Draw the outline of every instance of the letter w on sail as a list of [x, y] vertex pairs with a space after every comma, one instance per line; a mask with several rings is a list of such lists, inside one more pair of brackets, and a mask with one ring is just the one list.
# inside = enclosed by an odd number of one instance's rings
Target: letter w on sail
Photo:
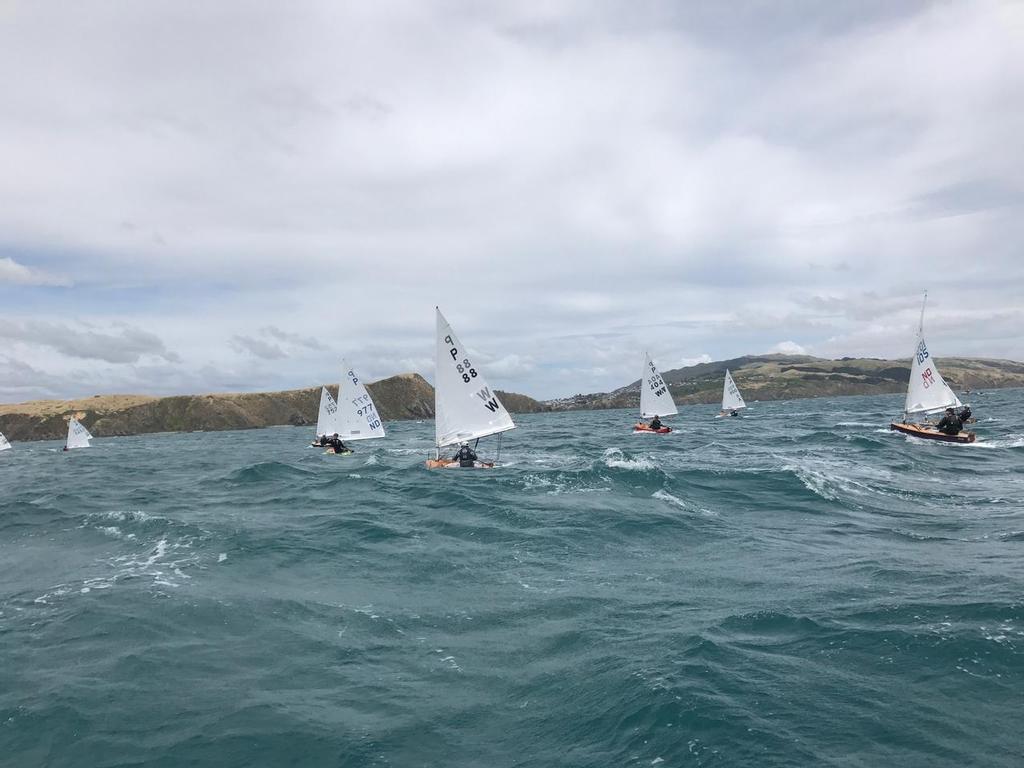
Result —
[[484, 404], [492, 413], [501, 408], [497, 400], [493, 395], [488, 387], [484, 387], [475, 394], [484, 402]]

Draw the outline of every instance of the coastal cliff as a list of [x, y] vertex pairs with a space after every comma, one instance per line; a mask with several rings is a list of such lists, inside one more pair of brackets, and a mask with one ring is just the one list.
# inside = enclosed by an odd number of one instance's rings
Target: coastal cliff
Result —
[[[313, 426], [316, 422], [320, 392], [318, 387], [277, 392], [208, 394], [159, 397], [136, 395], [98, 395], [84, 399], [38, 401], [0, 406], [0, 430], [12, 441], [60, 439], [66, 437], [68, 417], [74, 415], [96, 436], [117, 436], [158, 432], [211, 431], [256, 428], [280, 425]], [[384, 421], [434, 418], [434, 388], [418, 374], [406, 373], [371, 383], [367, 387]], [[511, 412], [520, 413], [547, 410], [541, 403], [524, 395], [498, 391], [502, 401]], [[337, 385], [327, 387], [337, 397]]]

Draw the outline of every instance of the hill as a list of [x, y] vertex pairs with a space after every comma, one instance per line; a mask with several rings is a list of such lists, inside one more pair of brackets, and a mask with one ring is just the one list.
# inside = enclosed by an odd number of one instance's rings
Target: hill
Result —
[[[724, 373], [728, 368], [746, 400], [773, 400], [831, 396], [905, 393], [910, 373], [910, 361], [863, 358], [822, 359], [808, 355], [774, 355], [747, 356], [671, 370], [662, 373], [676, 404], [717, 403], [721, 401]], [[1024, 364], [1012, 361], [968, 358], [943, 358], [935, 362], [954, 391], [1024, 386]], [[583, 394], [544, 402], [553, 410], [571, 410], [638, 407], [640, 381], [636, 381], [608, 393]]]
[[[68, 416], [75, 415], [96, 436], [114, 436], [174, 431], [210, 431], [255, 428], [289, 424], [298, 426], [315, 425], [321, 390], [318, 386], [299, 390], [258, 393], [228, 393], [158, 397], [138, 395], [97, 395], [86, 399], [38, 401], [0, 406], [0, 430], [12, 441], [60, 439], [66, 437]], [[371, 383], [367, 387], [384, 421], [434, 418], [434, 389], [421, 375], [406, 373]], [[521, 413], [547, 410], [546, 406], [525, 395], [498, 392], [509, 411]], [[332, 395], [337, 396], [337, 385], [329, 386]]]

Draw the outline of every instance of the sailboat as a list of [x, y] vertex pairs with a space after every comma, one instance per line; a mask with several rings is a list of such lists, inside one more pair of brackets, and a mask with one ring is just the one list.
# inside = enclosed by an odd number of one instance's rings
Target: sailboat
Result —
[[337, 422], [338, 405], [326, 387], [322, 387], [316, 429], [316, 441], [312, 444], [318, 447], [320, 438], [332, 435], [338, 431]]
[[0, 432], [0, 451], [8, 450], [12, 448], [11, 444], [3, 434], [4, 433]]
[[[440, 459], [441, 448], [458, 443], [464, 444], [513, 429], [515, 425], [510, 415], [487, 383], [479, 366], [472, 362], [465, 347], [459, 340], [440, 310], [436, 307], [436, 371], [435, 394], [435, 457], [426, 461], [427, 468], [457, 468], [461, 466], [459, 461]], [[472, 466], [478, 468], [491, 468], [495, 463], [473, 460]], [[500, 439], [497, 452], [500, 457]]]
[[678, 414], [677, 408], [672, 398], [667, 385], [650, 358], [649, 354], [645, 352], [644, 365], [640, 385], [640, 403], [641, 419], [659, 419], [652, 426], [641, 421], [634, 425], [634, 434], [641, 433], [667, 434], [671, 432], [671, 428], [660, 424], [660, 416], [670, 416]]
[[929, 425], [910, 422], [911, 416], [927, 416], [941, 413], [948, 408], [961, 409], [963, 404], [943, 379], [929, 352], [923, 334], [923, 322], [927, 293], [925, 293], [918, 330], [917, 345], [911, 363], [911, 369], [902, 421], [890, 423], [889, 429], [921, 438], [949, 442], [970, 443], [975, 441], [976, 435], [972, 432], [961, 431], [955, 434], [947, 434]]
[[352, 367], [343, 358], [342, 363], [344, 373], [340, 384], [337, 405], [337, 414], [338, 432], [342, 440], [351, 441], [381, 438], [385, 437], [385, 430], [372, 398]]
[[86, 448], [91, 447], [89, 442], [93, 437], [87, 428], [74, 417], [70, 417], [68, 425], [68, 433], [65, 447], [65, 451], [78, 448]]
[[[312, 445], [324, 448], [323, 438], [337, 434], [342, 442], [385, 437], [385, 430], [372, 398], [352, 367], [343, 358], [342, 362], [343, 374], [339, 388], [339, 397], [336, 402], [326, 387], [322, 388], [320, 404], [318, 415], [316, 440]], [[336, 451], [332, 448], [329, 452], [351, 454], [351, 450]]]
[[733, 379], [728, 368], [725, 373], [721, 411], [720, 416], [730, 415], [731, 416], [739, 416], [738, 411], [747, 407]]

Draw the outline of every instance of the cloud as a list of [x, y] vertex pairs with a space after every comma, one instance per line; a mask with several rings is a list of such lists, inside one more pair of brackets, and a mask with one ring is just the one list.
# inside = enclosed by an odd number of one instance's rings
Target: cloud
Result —
[[62, 286], [70, 284], [66, 279], [46, 273], [46, 272], [30, 268], [9, 257], [2, 257], [0, 261], [0, 283], [9, 283], [23, 285], [49, 285]]
[[288, 332], [274, 326], [264, 326], [257, 331], [257, 335], [249, 335], [237, 334], [231, 337], [229, 343], [236, 351], [249, 354], [255, 357], [267, 360], [274, 360], [289, 357], [291, 352], [300, 351], [323, 351], [327, 348], [314, 338]]
[[[937, 350], [1024, 358], [1024, 338], [1009, 329], [1019, 317], [1024, 155], [1007, 151], [1024, 132], [1024, 5], [994, 1], [775, 5], [747, 3], [734, 7], [655, 0], [641, 6], [586, 2], [340, 4], [315, 0], [290, 9], [224, 0], [183, 14], [177, 2], [122, 6], [17, 4], [0, 29], [0, 67], [20, 75], [0, 80], [0, 200], [0, 303], [6, 316], [44, 324], [79, 317], [116, 336], [115, 322], [147, 329], [186, 355], [178, 381], [208, 388], [238, 381], [251, 388], [297, 386], [335, 378], [342, 353], [369, 379], [410, 368], [432, 376], [432, 307], [440, 303], [465, 342], [493, 357], [489, 380], [540, 396], [614, 388], [637, 378], [641, 351], [650, 348], [664, 370], [704, 353], [717, 360], [758, 351], [790, 338], [820, 354], [906, 355], [924, 287], [933, 293], [927, 321]], [[50, 345], [54, 359], [19, 349], [18, 357], [42, 371], [72, 372], [77, 358], [67, 345]], [[148, 359], [136, 372], [138, 388], [160, 389], [167, 374]], [[74, 291], [52, 291], [52, 275], [66, 275]]]
[[161, 339], [154, 334], [132, 326], [122, 325], [106, 331], [60, 323], [35, 320], [16, 321], [0, 319], [0, 338], [29, 345], [46, 347], [68, 357], [117, 363], [136, 363], [145, 357], [158, 358], [171, 362], [181, 362], [181, 358], [175, 353], [167, 349]]
[[776, 344], [769, 349], [769, 353], [777, 353], [791, 355], [805, 355], [809, 354], [806, 348], [792, 341], [783, 341]]

